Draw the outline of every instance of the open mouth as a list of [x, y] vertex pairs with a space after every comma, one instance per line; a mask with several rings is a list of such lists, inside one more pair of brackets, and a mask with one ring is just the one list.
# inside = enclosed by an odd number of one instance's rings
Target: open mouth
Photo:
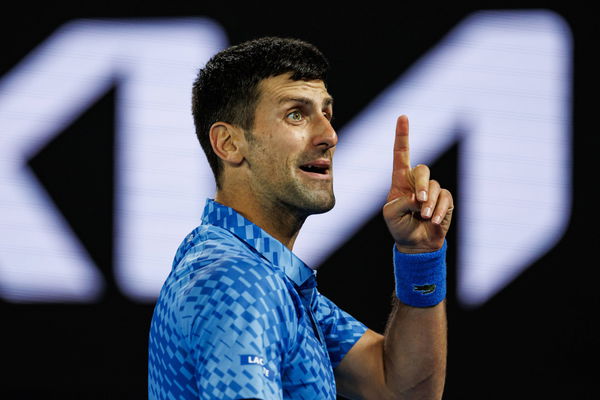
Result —
[[327, 158], [320, 158], [305, 163], [305, 164], [298, 166], [302, 171], [308, 175], [313, 178], [320, 179], [331, 179], [331, 161]]
[[309, 164], [305, 165], [300, 166], [300, 169], [306, 172], [319, 174], [323, 175], [327, 175], [329, 170], [329, 166], [324, 166]]

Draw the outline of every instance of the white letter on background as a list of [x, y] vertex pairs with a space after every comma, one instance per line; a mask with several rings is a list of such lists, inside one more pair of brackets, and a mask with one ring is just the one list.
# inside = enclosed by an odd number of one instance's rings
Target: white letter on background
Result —
[[[337, 204], [332, 212], [309, 218], [297, 242], [296, 251], [308, 264], [317, 265], [360, 228], [363, 223], [381, 210], [390, 182], [395, 121], [400, 114], [408, 114], [411, 124], [411, 164], [431, 163], [457, 141], [461, 141], [459, 159], [459, 193], [455, 203], [459, 209], [458, 266], [458, 295], [463, 305], [474, 306], [487, 300], [557, 243], [568, 224], [571, 207], [571, 36], [565, 22], [556, 14], [546, 11], [486, 11], [470, 15], [394, 84], [378, 97], [341, 132], [335, 159], [335, 185]], [[402, 51], [388, 55], [402, 57]], [[403, 39], [398, 37], [399, 49]]]
[[93, 21], [81, 20], [66, 24], [0, 80], [0, 278], [0, 295], [10, 301], [91, 301], [102, 293], [103, 279], [85, 250], [27, 165], [27, 161], [107, 91], [114, 82], [118, 83], [116, 142], [117, 147], [115, 240], [117, 280], [125, 292], [135, 298], [155, 296], [165, 277], [182, 234], [197, 225], [203, 202], [200, 198], [213, 189], [212, 176], [195, 138], [190, 108], [191, 85], [199, 67], [225, 44], [224, 34], [218, 25], [206, 19], [191, 18], [143, 21]]
[[[335, 161], [336, 208], [327, 214], [309, 218], [294, 249], [307, 263], [315, 265], [323, 261], [381, 209], [389, 185], [394, 127], [399, 113], [410, 116], [412, 163], [431, 163], [454, 143], [460, 141], [460, 190], [456, 202], [460, 210], [458, 248], [459, 297], [465, 306], [483, 303], [558, 242], [568, 222], [570, 210], [570, 134], [571, 35], [562, 18], [548, 11], [487, 11], [471, 15], [342, 130]], [[101, 290], [100, 276], [25, 164], [46, 142], [106, 91], [110, 83], [118, 77], [115, 264], [117, 281], [126, 295], [139, 300], [153, 300], [170, 268], [172, 257], [183, 236], [198, 224], [204, 198], [214, 195], [213, 177], [195, 138], [190, 113], [190, 90], [197, 68], [226, 43], [221, 28], [205, 20], [190, 19], [148, 22], [80, 21], [67, 25], [0, 82], [0, 110], [2, 157], [0, 211], [3, 215], [0, 250], [0, 295], [11, 300], [91, 299]]]

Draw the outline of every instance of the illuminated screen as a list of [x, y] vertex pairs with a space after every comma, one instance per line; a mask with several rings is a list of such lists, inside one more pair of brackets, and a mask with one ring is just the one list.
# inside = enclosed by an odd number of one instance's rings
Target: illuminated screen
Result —
[[[337, 205], [330, 213], [309, 218], [296, 243], [295, 252], [310, 265], [319, 265], [381, 209], [390, 183], [393, 131], [398, 114], [407, 114], [411, 122], [411, 162], [430, 164], [460, 141], [459, 167], [460, 197], [458, 252], [458, 299], [466, 306], [480, 306], [554, 246], [562, 236], [569, 220], [571, 184], [571, 34], [561, 17], [548, 11], [486, 11], [470, 14], [342, 128], [334, 162]], [[170, 269], [175, 250], [185, 235], [198, 224], [205, 198], [215, 196], [213, 177], [195, 137], [190, 108], [191, 85], [198, 69], [215, 53], [228, 45], [226, 31], [213, 20], [197, 18], [159, 20], [75, 20], [65, 24], [0, 79], [0, 296], [11, 302], [93, 302], [103, 293], [104, 277], [27, 164], [45, 145], [103, 95], [116, 86], [114, 258], [116, 283], [127, 297], [142, 302], [154, 301]]]

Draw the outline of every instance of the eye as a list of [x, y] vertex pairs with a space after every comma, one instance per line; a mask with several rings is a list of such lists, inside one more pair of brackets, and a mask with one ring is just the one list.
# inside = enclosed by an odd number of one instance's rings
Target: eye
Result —
[[298, 122], [302, 120], [303, 118], [303, 116], [301, 112], [297, 110], [290, 112], [287, 116], [287, 118], [295, 122]]

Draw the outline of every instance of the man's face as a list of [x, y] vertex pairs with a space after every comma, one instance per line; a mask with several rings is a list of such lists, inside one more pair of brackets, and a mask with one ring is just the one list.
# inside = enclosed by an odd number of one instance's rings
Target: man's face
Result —
[[330, 122], [332, 115], [332, 98], [328, 93], [323, 82], [319, 80], [305, 81], [296, 81], [289, 79], [288, 73], [263, 80], [259, 86], [260, 95], [256, 109], [253, 129], [245, 135], [248, 142], [248, 150], [245, 158], [249, 168], [250, 184], [254, 193], [264, 205], [279, 207], [282, 206], [304, 216], [329, 211], [335, 204], [333, 190], [332, 159], [337, 139], [337, 135]]

